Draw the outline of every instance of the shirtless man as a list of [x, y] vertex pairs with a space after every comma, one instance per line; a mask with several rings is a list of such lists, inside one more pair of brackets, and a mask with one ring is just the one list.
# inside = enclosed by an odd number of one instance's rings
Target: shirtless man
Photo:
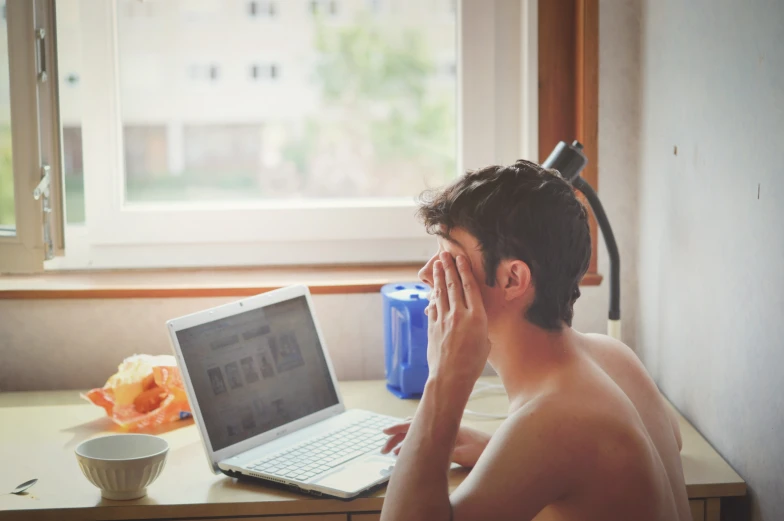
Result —
[[[437, 235], [438, 251], [420, 272], [420, 279], [434, 287], [428, 309], [428, 348], [429, 378], [414, 420], [386, 429], [390, 437], [384, 450], [400, 452], [387, 492], [381, 520], [471, 521], [476, 520], [687, 521], [690, 516], [680, 456], [679, 426], [644, 367], [627, 346], [606, 336], [580, 333], [571, 328], [574, 301], [580, 296], [578, 284], [587, 269], [591, 251], [587, 213], [568, 184], [556, 172], [545, 170], [533, 163], [520, 161], [509, 167], [492, 166], [468, 174], [423, 202], [419, 212], [430, 232]], [[488, 361], [499, 375], [510, 399], [509, 416], [492, 437], [459, 425], [473, 386]], [[447, 474], [450, 460], [472, 469], [462, 484], [449, 496]]]

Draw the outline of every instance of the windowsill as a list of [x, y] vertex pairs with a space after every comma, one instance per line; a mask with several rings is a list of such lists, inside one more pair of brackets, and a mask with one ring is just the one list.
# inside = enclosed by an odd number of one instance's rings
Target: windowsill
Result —
[[[308, 285], [312, 294], [334, 294], [377, 293], [384, 284], [395, 282], [416, 281], [420, 264], [391, 265], [275, 268], [238, 268], [158, 270], [92, 271], [64, 271], [25, 276], [0, 276], [0, 299], [73, 299], [239, 297], [250, 296], [293, 284], [303, 284]], [[603, 276], [597, 274], [587, 274], [580, 285], [587, 286], [600, 285]]]

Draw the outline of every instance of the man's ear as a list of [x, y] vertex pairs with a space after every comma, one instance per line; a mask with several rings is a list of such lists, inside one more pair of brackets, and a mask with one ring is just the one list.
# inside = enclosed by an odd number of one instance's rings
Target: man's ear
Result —
[[510, 301], [523, 296], [532, 288], [532, 282], [530, 268], [526, 263], [520, 260], [512, 260], [508, 261], [502, 261], [501, 272], [501, 281], [506, 300]]

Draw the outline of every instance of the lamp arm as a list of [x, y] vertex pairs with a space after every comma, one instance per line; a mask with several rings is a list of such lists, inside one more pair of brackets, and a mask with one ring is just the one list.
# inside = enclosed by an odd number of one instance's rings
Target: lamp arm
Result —
[[608, 251], [610, 263], [610, 294], [608, 331], [609, 335], [620, 339], [620, 259], [618, 247], [609, 221], [597, 194], [587, 181], [578, 176], [572, 181], [572, 185], [578, 190], [584, 194], [596, 219], [602, 234]]

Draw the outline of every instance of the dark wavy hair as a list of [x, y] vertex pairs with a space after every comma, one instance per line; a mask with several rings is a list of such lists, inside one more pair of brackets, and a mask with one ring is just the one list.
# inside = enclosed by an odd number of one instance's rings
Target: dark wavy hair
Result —
[[529, 266], [536, 297], [526, 312], [526, 319], [545, 330], [558, 331], [564, 323], [571, 327], [573, 315], [573, 305], [580, 295], [579, 284], [589, 265], [591, 254], [591, 243], [587, 212], [567, 181], [555, 170], [549, 170], [529, 161], [520, 160], [509, 166], [490, 166], [469, 172], [442, 189], [425, 192], [420, 196], [418, 214], [430, 234], [448, 234], [450, 230], [457, 227], [465, 229], [477, 239], [481, 248], [489, 287], [495, 285], [497, 269], [501, 260], [518, 258]]

